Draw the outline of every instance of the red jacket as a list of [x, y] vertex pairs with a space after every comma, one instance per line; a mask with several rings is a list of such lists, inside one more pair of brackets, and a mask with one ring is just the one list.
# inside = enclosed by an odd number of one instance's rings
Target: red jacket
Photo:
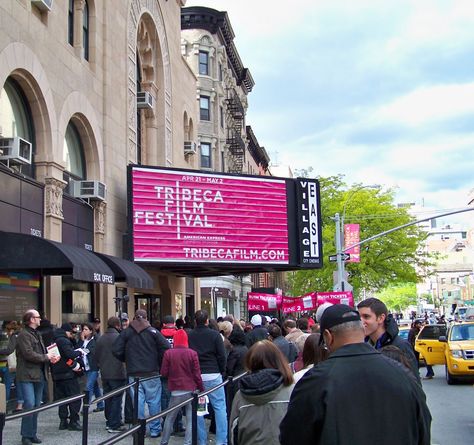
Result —
[[160, 372], [161, 375], [168, 378], [168, 390], [173, 391], [177, 390], [184, 391], [193, 391], [197, 389], [204, 392], [198, 356], [194, 350], [184, 347], [175, 345], [174, 349], [169, 349], [165, 352]]

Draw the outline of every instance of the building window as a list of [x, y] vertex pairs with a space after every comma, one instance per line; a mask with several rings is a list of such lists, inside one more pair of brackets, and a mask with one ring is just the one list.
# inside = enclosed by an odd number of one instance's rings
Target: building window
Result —
[[223, 106], [220, 106], [220, 124], [221, 128], [224, 128], [224, 110]]
[[75, 125], [71, 122], [69, 122], [64, 139], [63, 150], [63, 162], [65, 165], [65, 171], [62, 178], [68, 183], [65, 189], [65, 193], [71, 194], [72, 190], [71, 189], [72, 180], [82, 180], [86, 178], [86, 173], [84, 151], [79, 133]]
[[225, 154], [222, 150], [221, 155], [221, 171], [224, 172], [225, 172]]
[[201, 146], [201, 167], [204, 168], [211, 168], [211, 144], [209, 143], [201, 143], [200, 148]]
[[208, 52], [203, 51], [199, 51], [199, 74], [202, 75], [209, 75], [209, 57]]
[[210, 98], [207, 96], [200, 96], [200, 119], [203, 120], [209, 121], [210, 119]]
[[89, 9], [88, 5], [87, 0], [86, 0], [84, 4], [83, 15], [83, 25], [82, 23], [83, 31], [83, 40], [84, 58], [89, 61]]
[[[2, 133], [2, 137], [20, 137], [26, 140], [32, 144], [32, 152], [35, 153], [34, 128], [31, 110], [27, 100], [19, 84], [11, 78], [7, 78], [3, 88], [0, 92], [0, 126]], [[33, 165], [23, 165], [21, 173], [30, 177], [34, 177], [34, 170]]]
[[218, 73], [219, 77], [219, 81], [223, 81], [223, 70], [222, 65], [220, 62], [218, 66], [219, 74]]
[[68, 19], [68, 43], [73, 46], [74, 44], [74, 0], [69, 0]]

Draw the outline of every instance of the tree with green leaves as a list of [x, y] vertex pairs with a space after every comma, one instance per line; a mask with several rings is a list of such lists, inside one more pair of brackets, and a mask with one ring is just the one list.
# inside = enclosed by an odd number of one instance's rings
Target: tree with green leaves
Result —
[[[360, 239], [363, 240], [388, 230], [408, 223], [414, 220], [408, 213], [406, 208], [400, 208], [394, 202], [394, 190], [389, 190], [363, 188], [364, 184], [355, 184], [348, 187], [341, 175], [329, 177], [317, 177], [320, 183], [321, 197], [323, 268], [290, 272], [289, 279], [292, 295], [299, 295], [312, 291], [332, 291], [336, 264], [328, 261], [328, 256], [336, 254], [335, 241], [335, 224], [333, 217], [337, 213], [344, 217], [344, 223], [360, 223]], [[423, 248], [427, 235], [419, 226], [413, 225], [381, 237], [361, 246], [360, 263], [346, 263], [346, 270], [349, 274], [349, 281], [353, 287], [355, 296], [363, 289], [374, 292], [390, 286], [408, 282], [415, 283], [424, 275], [433, 262], [433, 257], [426, 253]], [[296, 172], [299, 177], [308, 177], [312, 169]]]
[[386, 304], [387, 308], [392, 312], [399, 313], [408, 308], [409, 306], [417, 304], [417, 292], [415, 283], [403, 283], [388, 287], [378, 292], [375, 296]]

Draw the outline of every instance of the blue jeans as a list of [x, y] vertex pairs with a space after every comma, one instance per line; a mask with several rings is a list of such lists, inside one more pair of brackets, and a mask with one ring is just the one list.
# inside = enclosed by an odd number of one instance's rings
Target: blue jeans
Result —
[[[216, 445], [227, 445], [227, 422], [226, 401], [224, 387], [222, 387], [217, 390], [207, 395], [215, 413], [216, 429]], [[199, 445], [207, 445], [207, 432], [203, 416], [198, 416], [198, 441]], [[203, 381], [205, 391], [206, 391], [222, 383], [222, 376], [220, 376], [214, 380], [208, 381]]]
[[[98, 371], [88, 370], [90, 371], [86, 371], [86, 375], [87, 379], [86, 384], [86, 389], [89, 394], [89, 404], [93, 400], [93, 396], [97, 398], [102, 396], [102, 391], [98, 383]], [[97, 408], [104, 409], [104, 402], [97, 403]]]
[[[151, 379], [139, 383], [138, 402], [138, 419], [145, 419], [145, 401], [148, 407], [149, 416], [153, 416], [161, 412], [161, 382], [160, 377], [158, 377]], [[153, 436], [157, 436], [161, 431], [161, 420], [158, 419], [149, 423], [150, 427], [150, 434]], [[134, 400], [134, 389], [132, 386], [131, 390], [132, 400]], [[129, 376], [129, 383], [134, 382], [134, 378]]]
[[10, 397], [10, 394], [12, 382], [12, 377], [10, 372], [8, 366], [6, 366], [0, 368], [0, 372], [2, 380], [5, 386], [6, 396], [7, 403]]
[[[44, 381], [43, 377], [40, 382], [18, 382], [18, 385], [21, 389], [24, 400], [24, 409], [26, 410], [40, 406], [42, 400]], [[21, 437], [34, 438], [37, 434], [37, 420], [38, 414], [33, 414], [22, 418], [21, 427]]]

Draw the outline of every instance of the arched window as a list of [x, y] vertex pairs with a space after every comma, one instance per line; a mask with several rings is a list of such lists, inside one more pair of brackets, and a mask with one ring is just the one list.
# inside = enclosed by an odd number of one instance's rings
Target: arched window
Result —
[[[27, 100], [21, 88], [17, 82], [9, 77], [0, 93], [0, 129], [1, 137], [20, 137], [26, 140], [32, 144], [33, 154], [35, 153], [34, 128], [31, 111]], [[23, 165], [21, 173], [34, 178], [34, 165]]]
[[68, 43], [73, 46], [74, 44], [74, 0], [69, 0], [68, 17]]
[[86, 179], [86, 171], [84, 151], [79, 133], [74, 123], [70, 121], [67, 128], [64, 141], [63, 150], [63, 161], [65, 164], [65, 170], [62, 178], [68, 183], [65, 189], [65, 193], [71, 194], [72, 190], [71, 188], [72, 180], [81, 180]]
[[84, 58], [89, 61], [89, 8], [87, 0], [85, 0], [84, 4], [83, 15], [83, 40]]

